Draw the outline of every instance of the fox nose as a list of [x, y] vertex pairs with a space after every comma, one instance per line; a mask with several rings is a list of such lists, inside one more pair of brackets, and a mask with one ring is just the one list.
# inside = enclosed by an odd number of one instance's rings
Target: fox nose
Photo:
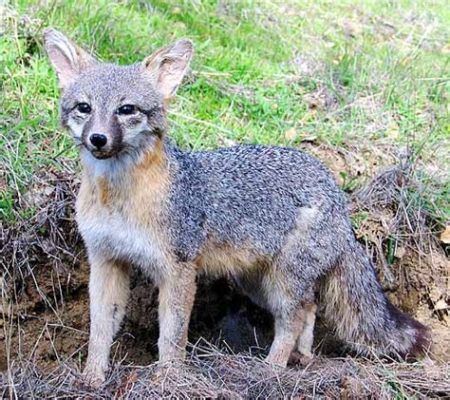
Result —
[[93, 133], [89, 138], [89, 139], [93, 146], [97, 147], [97, 149], [100, 149], [107, 144], [107, 139], [106, 135], [98, 133]]

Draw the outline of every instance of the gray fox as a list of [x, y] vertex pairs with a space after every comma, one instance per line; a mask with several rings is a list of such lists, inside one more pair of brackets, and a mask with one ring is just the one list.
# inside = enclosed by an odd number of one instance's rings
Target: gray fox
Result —
[[173, 97], [187, 70], [193, 53], [192, 43], [188, 40], [180, 40], [133, 65], [123, 66], [100, 62], [76, 45], [61, 33], [49, 27], [44, 34], [45, 48], [58, 76], [62, 94], [60, 109], [62, 125], [68, 129], [80, 149], [83, 177], [76, 204], [76, 219], [87, 249], [90, 266], [90, 336], [85, 376], [93, 383], [103, 382], [108, 366], [110, 347], [123, 318], [129, 290], [130, 266], [141, 268], [159, 288], [159, 357], [161, 361], [184, 358], [188, 327], [196, 290], [196, 277], [200, 274], [225, 275], [234, 281], [254, 302], [270, 311], [274, 315], [275, 335], [266, 361], [285, 367], [293, 350], [306, 355], [311, 354], [316, 308], [315, 287], [320, 289], [325, 318], [332, 323], [338, 336], [362, 353], [373, 351], [384, 355], [417, 356], [426, 350], [431, 340], [428, 329], [390, 304], [379, 285], [372, 263], [355, 238], [347, 212], [345, 197], [326, 168], [312, 156], [291, 148], [244, 145], [210, 151], [181, 151], [166, 137], [168, 100]]

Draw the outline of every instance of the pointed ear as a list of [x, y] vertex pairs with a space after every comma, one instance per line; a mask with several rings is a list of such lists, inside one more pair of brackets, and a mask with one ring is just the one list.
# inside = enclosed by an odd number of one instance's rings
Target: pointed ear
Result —
[[77, 77], [82, 71], [98, 63], [96, 59], [80, 48], [64, 35], [60, 32], [52, 28], [47, 28], [44, 32], [44, 46], [50, 60], [58, 75], [60, 87], [63, 89], [68, 87]]
[[164, 101], [174, 96], [189, 66], [193, 53], [193, 45], [191, 41], [186, 39], [182, 39], [169, 46], [161, 49], [144, 60], [143, 64], [145, 72], [151, 76], [157, 89], [163, 96]]

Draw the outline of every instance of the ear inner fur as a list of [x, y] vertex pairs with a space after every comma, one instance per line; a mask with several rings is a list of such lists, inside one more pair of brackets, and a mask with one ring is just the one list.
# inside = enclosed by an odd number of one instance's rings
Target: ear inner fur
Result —
[[50, 59], [58, 74], [60, 86], [64, 88], [68, 87], [82, 71], [98, 63], [96, 59], [75, 44], [59, 31], [50, 28], [44, 31], [44, 45]]
[[163, 96], [164, 100], [169, 99], [174, 96], [186, 72], [193, 54], [192, 42], [186, 39], [182, 39], [169, 46], [162, 48], [155, 53], [144, 60], [143, 65], [144, 70], [152, 79], [157, 88]]

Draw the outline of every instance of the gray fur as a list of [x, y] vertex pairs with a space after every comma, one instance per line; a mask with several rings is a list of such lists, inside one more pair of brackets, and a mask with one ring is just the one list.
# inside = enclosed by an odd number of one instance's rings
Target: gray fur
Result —
[[[407, 355], [419, 341], [426, 341], [420, 324], [401, 313], [390, 304], [377, 281], [373, 266], [354, 236], [347, 210], [346, 200], [331, 174], [318, 160], [303, 152], [288, 148], [256, 146], [239, 146], [206, 152], [182, 152], [167, 141], [166, 147], [176, 178], [170, 201], [170, 216], [171, 236], [174, 250], [183, 261], [194, 260], [201, 252], [207, 237], [214, 236], [219, 242], [239, 248], [244, 243], [251, 243], [253, 252], [262, 260], [279, 268], [277, 273], [286, 274], [292, 284], [292, 288], [302, 300], [319, 281], [322, 288], [322, 299], [327, 319], [333, 322], [338, 336], [347, 341], [360, 352], [374, 350], [382, 353]], [[283, 251], [287, 236], [296, 229], [297, 218], [301, 209], [315, 206], [318, 211], [306, 235], [298, 237], [294, 247]], [[265, 293], [257, 287], [258, 281], [254, 272], [248, 280], [248, 273], [236, 269], [237, 273], [233, 277], [256, 302], [270, 309]], [[339, 289], [336, 294], [330, 288], [330, 280]]]
[[[174, 238], [174, 246], [184, 259], [193, 259], [197, 256], [207, 236], [212, 235], [222, 242], [238, 247], [245, 241], [253, 244], [255, 252], [262, 257], [273, 259], [280, 250], [288, 233], [294, 229], [299, 210], [303, 207], [320, 206], [314, 229], [321, 230], [333, 219], [335, 214], [339, 217], [344, 213], [345, 205], [344, 198], [330, 174], [319, 161], [304, 153], [293, 149], [276, 147], [252, 146], [239, 146], [207, 152], [182, 152], [167, 143], [166, 148], [172, 164], [176, 165], [175, 182], [170, 203], [171, 207], [171, 225]], [[328, 243], [336, 248], [329, 254], [339, 254], [342, 250], [337, 247], [340, 243], [333, 240]], [[349, 229], [348, 221], [344, 220], [345, 227]], [[317, 240], [311, 235], [312, 241]]]

